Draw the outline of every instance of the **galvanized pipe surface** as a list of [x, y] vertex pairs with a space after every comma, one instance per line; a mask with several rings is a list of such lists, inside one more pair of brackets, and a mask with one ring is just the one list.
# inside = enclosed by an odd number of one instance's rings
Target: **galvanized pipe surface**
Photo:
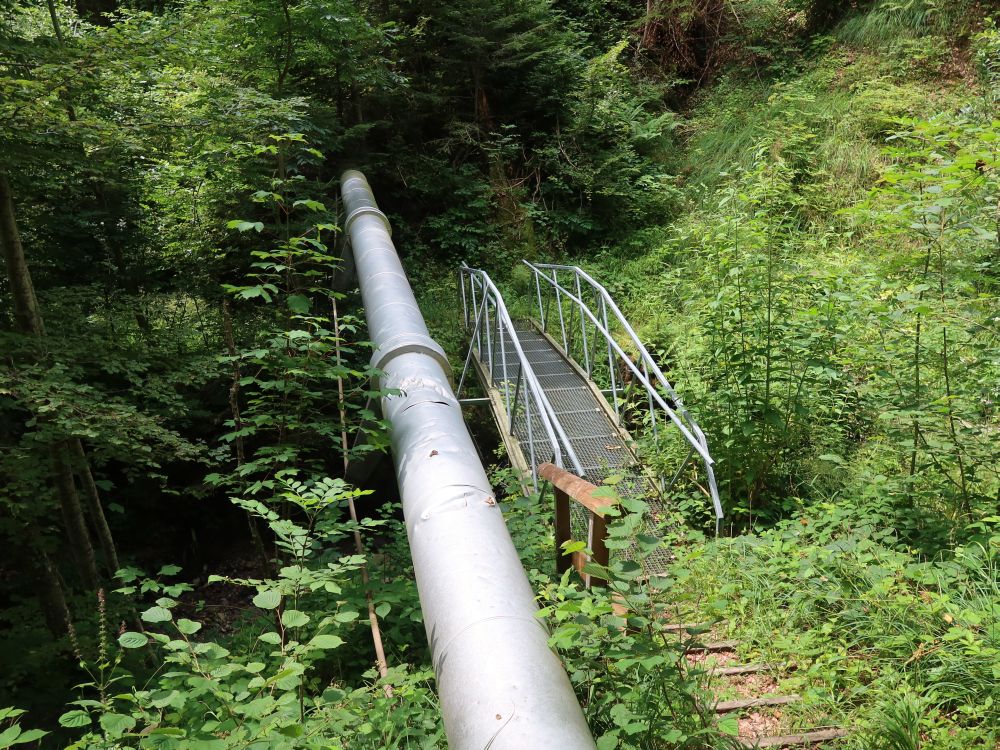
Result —
[[429, 335], [389, 235], [389, 226], [361, 172], [349, 170], [340, 179], [346, 213], [345, 228], [351, 239], [370, 335], [376, 347], [372, 362], [382, 370], [381, 387], [399, 390], [399, 395], [382, 397], [383, 412], [390, 425], [394, 459], [415, 574], [449, 746], [454, 750], [526, 750], [530, 748], [595, 749], [595, 744], [562, 664], [547, 644], [547, 634], [538, 617], [534, 596], [449, 382], [447, 358]]

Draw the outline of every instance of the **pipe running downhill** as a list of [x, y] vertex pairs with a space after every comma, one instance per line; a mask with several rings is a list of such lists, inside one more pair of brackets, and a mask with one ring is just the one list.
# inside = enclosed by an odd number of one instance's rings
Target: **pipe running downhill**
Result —
[[383, 414], [390, 425], [392, 449], [416, 579], [449, 746], [454, 750], [525, 750], [529, 748], [594, 749], [595, 744], [561, 662], [548, 645], [532, 591], [449, 382], [450, 368], [446, 355], [429, 334], [390, 237], [390, 227], [362, 173], [349, 169], [340, 179], [346, 216], [344, 228], [350, 239], [371, 338], [376, 348], [371, 363], [382, 371], [380, 386], [397, 394], [382, 397]]

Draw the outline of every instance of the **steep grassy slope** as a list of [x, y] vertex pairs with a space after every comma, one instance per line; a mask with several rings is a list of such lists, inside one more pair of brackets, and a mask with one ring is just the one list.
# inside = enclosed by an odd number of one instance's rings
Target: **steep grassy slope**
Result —
[[[996, 398], [1000, 389], [1000, 348], [997, 334], [1000, 185], [997, 138], [998, 35], [989, 24], [972, 34], [958, 17], [932, 17], [883, 4], [813, 41], [812, 53], [798, 68], [767, 78], [736, 70], [698, 97], [683, 128], [685, 212], [678, 220], [634, 233], [592, 265], [621, 300], [712, 438], [737, 539], [691, 545], [675, 567], [670, 599], [681, 618], [723, 618], [725, 635], [741, 640], [744, 660], [789, 665], [773, 688], [801, 693], [805, 701], [760, 719], [784, 730], [832, 724], [852, 729], [845, 748], [995, 748], [998, 735], [997, 692], [1000, 529]], [[692, 497], [690, 516], [698, 518], [705, 504]]]
[[598, 260], [596, 271], [610, 283], [714, 438], [734, 523], [772, 521], [825, 498], [855, 503], [901, 529], [910, 541], [933, 553], [994, 512], [998, 488], [995, 402], [998, 378], [996, 307], [997, 208], [996, 79], [989, 76], [997, 51], [996, 31], [979, 32], [966, 47], [944, 34], [877, 46], [868, 16], [846, 21], [836, 36], [815, 39], [813, 54], [796, 69], [765, 81], [740, 70], [700, 95], [684, 127], [686, 210], [677, 221], [630, 234]]

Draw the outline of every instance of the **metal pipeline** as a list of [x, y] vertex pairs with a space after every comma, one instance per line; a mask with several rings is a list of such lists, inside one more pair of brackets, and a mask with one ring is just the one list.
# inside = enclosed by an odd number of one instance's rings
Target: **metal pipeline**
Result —
[[392, 449], [415, 575], [449, 746], [453, 750], [524, 750], [546, 748], [593, 750], [596, 746], [559, 658], [548, 646], [546, 630], [538, 617], [533, 593], [466, 425], [449, 381], [450, 367], [442, 348], [431, 339], [392, 242], [388, 220], [378, 208], [364, 174], [350, 169], [340, 179], [346, 215], [344, 230], [350, 238], [371, 339], [376, 347], [371, 363], [382, 371], [380, 387], [399, 392], [382, 398], [383, 413], [390, 425]]

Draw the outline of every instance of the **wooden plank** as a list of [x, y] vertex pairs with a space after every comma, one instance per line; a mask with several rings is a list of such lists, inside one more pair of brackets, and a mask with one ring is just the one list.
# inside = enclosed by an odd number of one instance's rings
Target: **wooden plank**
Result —
[[746, 747], [755, 748], [775, 748], [811, 745], [847, 736], [848, 732], [842, 729], [826, 729], [824, 730], [815, 730], [798, 734], [750, 739], [741, 739], [742, 744]]
[[769, 696], [746, 699], [723, 701], [716, 704], [715, 709], [716, 713], [725, 713], [742, 710], [749, 708], [766, 707], [790, 704], [801, 700], [800, 696], [794, 694], [786, 696]]
[[752, 664], [748, 665], [740, 665], [724, 667], [718, 667], [707, 670], [711, 676], [731, 676], [747, 674], [753, 674], [768, 671], [774, 671], [782, 668], [782, 665], [772, 664]]
[[[591, 546], [593, 554], [593, 562], [607, 568], [609, 561], [609, 551], [606, 545], [607, 533], [607, 524], [605, 518], [601, 515], [595, 513], [591, 514], [592, 527], [592, 539]], [[605, 579], [587, 574], [587, 586], [606, 586], [607, 582]]]
[[616, 505], [616, 501], [611, 498], [594, 497], [593, 493], [599, 488], [575, 475], [550, 463], [543, 463], [538, 466], [538, 475], [552, 483], [554, 487], [564, 492], [571, 498], [585, 507], [596, 515], [603, 518], [607, 511]]
[[577, 551], [572, 553], [570, 557], [571, 559], [573, 568], [579, 573], [581, 577], [584, 577], [583, 569], [588, 561], [588, 557], [581, 551]]
[[740, 642], [733, 640], [728, 641], [709, 642], [690, 648], [690, 652], [694, 653], [711, 652], [735, 650], [738, 646]]

